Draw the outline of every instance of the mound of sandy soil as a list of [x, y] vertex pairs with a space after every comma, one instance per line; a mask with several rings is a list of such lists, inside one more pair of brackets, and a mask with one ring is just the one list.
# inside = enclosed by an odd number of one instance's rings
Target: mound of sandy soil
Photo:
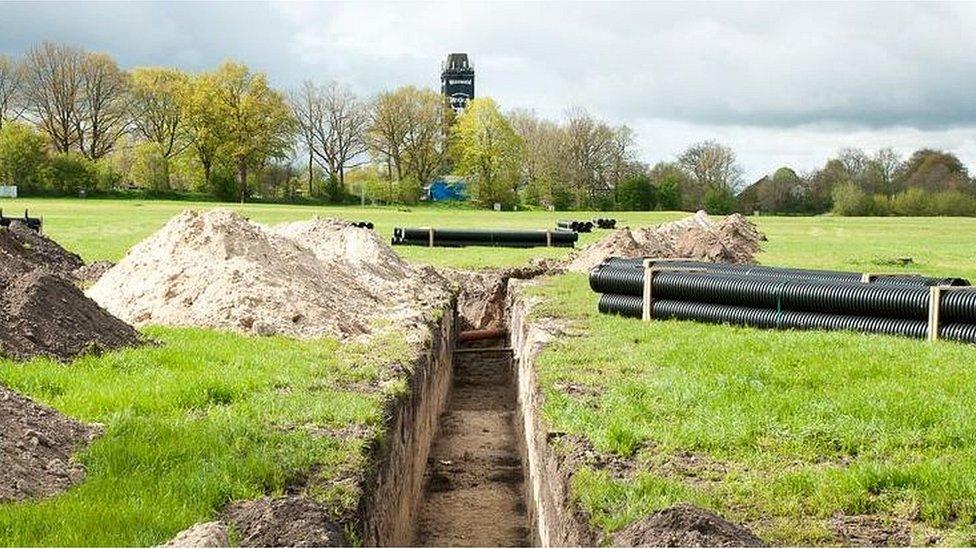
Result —
[[379, 319], [409, 324], [423, 322], [434, 305], [449, 299], [444, 279], [419, 272], [400, 260], [370, 231], [319, 219], [270, 229], [250, 221], [233, 212], [219, 209], [205, 212], [186, 211], [170, 220], [162, 229], [136, 246], [114, 267], [107, 271], [86, 293], [116, 316], [137, 325], [153, 324], [212, 327], [262, 335], [280, 334], [304, 338], [331, 336], [347, 338], [370, 334]]
[[230, 547], [229, 537], [226, 525], [221, 522], [213, 521], [212, 522], [200, 523], [180, 532], [171, 540], [162, 546], [166, 547]]
[[760, 243], [766, 239], [752, 223], [739, 214], [731, 215], [717, 223], [702, 210], [684, 219], [654, 227], [632, 229], [624, 228], [615, 231], [572, 256], [561, 266], [567, 270], [585, 273], [609, 257], [639, 257], [684, 258], [716, 262], [751, 263], [761, 248]]
[[741, 526], [733, 524], [712, 512], [687, 504], [681, 504], [654, 513], [632, 524], [614, 536], [614, 545], [620, 547], [763, 547], [763, 542], [748, 530]]
[[54, 410], [38, 404], [0, 385], [0, 503], [30, 498], [44, 497], [60, 492], [85, 478], [85, 470], [81, 465], [72, 461], [70, 456], [101, 432], [99, 428], [78, 422], [64, 416]]
[[112, 261], [99, 260], [76, 269], [73, 274], [76, 280], [81, 283], [86, 283], [90, 284], [96, 282], [101, 276], [115, 265]]
[[329, 518], [327, 511], [324, 507], [309, 500], [294, 495], [282, 498], [265, 498], [235, 503], [229, 506], [225, 513], [227, 522], [233, 526], [239, 537], [239, 545], [245, 547], [340, 547], [345, 545], [341, 528]]
[[53, 272], [63, 264], [57, 260], [45, 263], [50, 254], [38, 252], [39, 248], [24, 245], [23, 235], [7, 228], [0, 228], [0, 356], [21, 360], [43, 355], [66, 361], [86, 353], [114, 349], [140, 343], [139, 335], [133, 328], [110, 314], [84, 295], [70, 280]]

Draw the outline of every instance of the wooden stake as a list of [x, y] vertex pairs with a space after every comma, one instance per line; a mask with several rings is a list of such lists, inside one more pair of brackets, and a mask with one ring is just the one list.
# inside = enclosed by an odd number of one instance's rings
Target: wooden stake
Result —
[[940, 309], [941, 295], [943, 287], [939, 286], [932, 286], [929, 290], [928, 317], [927, 340], [933, 342], [939, 340]]
[[653, 298], [652, 291], [654, 271], [654, 259], [645, 259], [643, 263], [644, 272], [643, 291], [642, 320], [647, 321], [651, 320], [652, 316], [652, 302]]
[[433, 227], [429, 227], [429, 247], [434, 247], [434, 229]]

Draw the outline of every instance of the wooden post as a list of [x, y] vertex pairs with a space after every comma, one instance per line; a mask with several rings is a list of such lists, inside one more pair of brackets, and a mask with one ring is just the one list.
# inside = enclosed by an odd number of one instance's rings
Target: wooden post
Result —
[[941, 295], [943, 287], [939, 286], [932, 286], [929, 290], [928, 317], [927, 340], [931, 342], [939, 340], [940, 322], [940, 309]]
[[552, 244], [552, 234], [550, 229], [546, 229], [546, 246], [551, 248]]
[[429, 227], [429, 247], [434, 247], [434, 229], [433, 227]]
[[654, 259], [645, 259], [643, 262], [644, 273], [643, 288], [642, 320], [647, 321], [651, 320], [652, 316], [652, 301], [653, 299], [652, 290], [654, 271]]

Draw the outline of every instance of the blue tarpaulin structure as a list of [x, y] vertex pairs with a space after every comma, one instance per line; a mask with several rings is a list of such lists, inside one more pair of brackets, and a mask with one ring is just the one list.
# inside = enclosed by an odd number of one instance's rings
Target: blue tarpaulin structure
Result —
[[444, 176], [436, 179], [427, 186], [426, 198], [431, 201], [462, 201], [467, 200], [468, 196], [467, 191], [467, 184], [462, 178], [454, 176]]

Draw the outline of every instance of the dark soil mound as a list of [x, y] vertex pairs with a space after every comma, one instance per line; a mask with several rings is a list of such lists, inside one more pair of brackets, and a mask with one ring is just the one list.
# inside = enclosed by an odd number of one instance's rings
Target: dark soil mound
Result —
[[99, 433], [99, 429], [70, 419], [49, 408], [42, 406], [0, 385], [0, 503], [28, 498], [48, 496], [64, 490], [83, 479], [86, 472], [81, 465], [70, 461], [71, 454], [83, 446]]
[[63, 248], [56, 242], [30, 229], [22, 223], [14, 222], [7, 229], [0, 232], [0, 239], [5, 241], [2, 245], [5, 250], [18, 249], [16, 254], [29, 263], [32, 268], [42, 268], [53, 274], [70, 280], [74, 278], [74, 272], [85, 265], [81, 257]]
[[614, 545], [624, 547], [763, 547], [762, 541], [745, 528], [731, 523], [711, 512], [688, 504], [681, 504], [676, 506], [656, 512], [632, 524], [614, 537]]
[[115, 266], [114, 262], [103, 260], [99, 260], [79, 268], [74, 272], [74, 276], [80, 283], [91, 284], [95, 283], [106, 272], [110, 269]]
[[25, 246], [15, 230], [0, 228], [0, 356], [23, 360], [42, 355], [66, 361], [85, 353], [113, 349], [139, 343], [138, 333], [130, 326], [111, 315], [82, 293], [69, 279], [57, 274], [45, 265], [64, 265], [58, 262], [43, 263], [51, 254], [36, 254], [37, 247]]
[[338, 525], [330, 519], [325, 508], [310, 500], [295, 496], [282, 498], [265, 498], [232, 504], [226, 511], [226, 519], [235, 529], [239, 536], [239, 545], [249, 547], [339, 547], [345, 545], [342, 532]]

